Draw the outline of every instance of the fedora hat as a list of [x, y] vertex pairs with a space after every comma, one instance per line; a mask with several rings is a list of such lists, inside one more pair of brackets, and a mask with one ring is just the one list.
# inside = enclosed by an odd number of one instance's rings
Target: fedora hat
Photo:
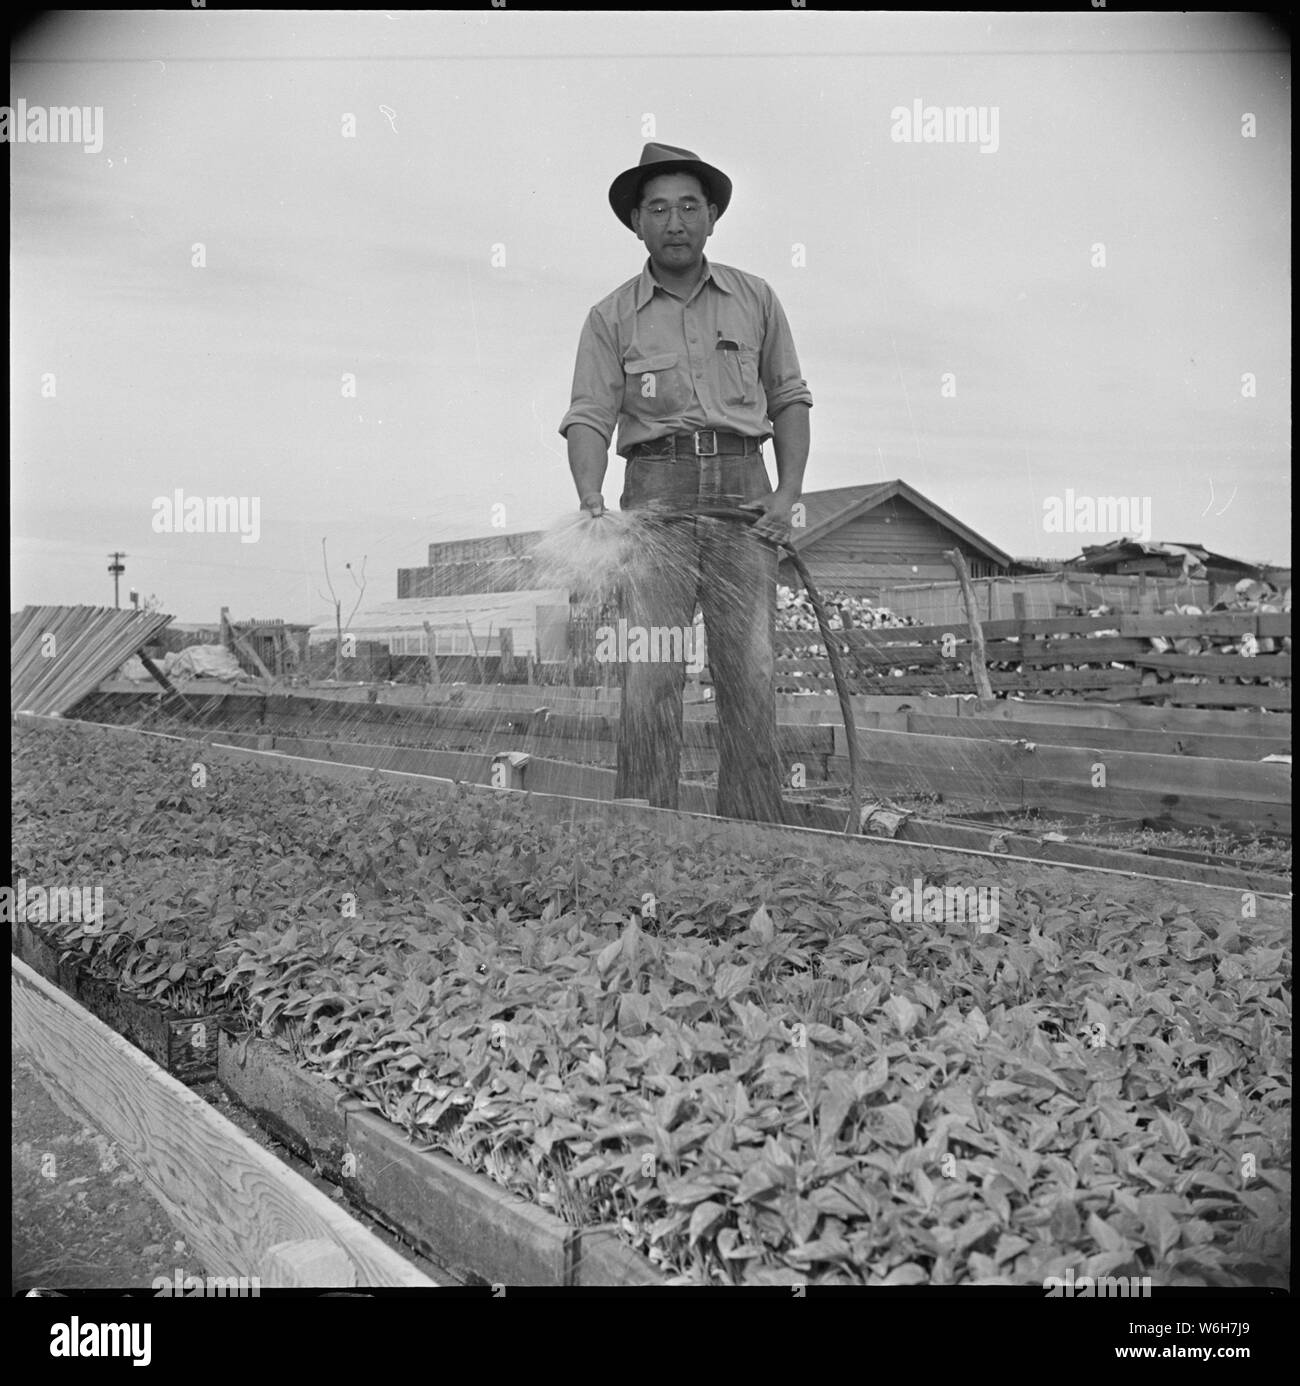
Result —
[[636, 204], [642, 181], [656, 176], [680, 172], [694, 174], [704, 180], [709, 193], [709, 200], [716, 205], [718, 218], [724, 213], [731, 199], [732, 181], [718, 169], [702, 161], [692, 151], [656, 142], [649, 142], [644, 145], [639, 163], [619, 174], [611, 185], [609, 193], [610, 205], [620, 221], [631, 230], [631, 213]]

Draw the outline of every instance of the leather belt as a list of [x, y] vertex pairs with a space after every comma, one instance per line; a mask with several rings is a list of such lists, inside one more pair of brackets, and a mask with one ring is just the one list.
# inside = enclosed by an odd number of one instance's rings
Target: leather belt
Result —
[[761, 440], [715, 429], [705, 429], [666, 436], [635, 445], [628, 454], [632, 458], [667, 457], [699, 458], [726, 455], [744, 456], [761, 454]]

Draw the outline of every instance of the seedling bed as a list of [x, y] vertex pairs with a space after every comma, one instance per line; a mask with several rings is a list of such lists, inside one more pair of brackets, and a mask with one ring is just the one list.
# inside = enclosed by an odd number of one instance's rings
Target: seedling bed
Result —
[[[538, 709], [479, 707], [469, 710], [409, 707], [404, 705], [369, 707], [346, 702], [240, 694], [214, 700], [204, 714], [221, 724], [220, 708], [233, 705], [237, 713], [223, 739], [241, 744], [311, 756], [388, 766], [442, 777], [489, 781], [492, 754], [524, 750], [533, 756], [530, 771], [511, 777], [510, 786], [588, 798], [612, 797], [613, 771], [600, 768], [614, 763], [614, 742], [558, 741], [532, 734], [517, 735], [525, 726], [562, 728], [578, 722], [572, 717], [545, 718]], [[1283, 848], [1271, 852], [1262, 846], [1220, 862], [1186, 855], [1202, 849], [1205, 835], [1163, 819], [1144, 817], [1150, 828], [1139, 840], [1113, 840], [1114, 826], [1084, 839], [1076, 832], [1067, 851], [1059, 843], [1037, 844], [1032, 832], [1013, 831], [1014, 839], [984, 840], [954, 827], [945, 832], [938, 823], [971, 818], [970, 806], [981, 809], [997, 802], [999, 811], [1030, 816], [1050, 812], [1057, 821], [1073, 818], [1106, 823], [1106, 812], [1073, 813], [1059, 805], [1052, 810], [1027, 808], [1022, 799], [1042, 793], [1046, 782], [1008, 780], [1005, 785], [1022, 803], [930, 789], [917, 794], [918, 783], [956, 785], [972, 779], [967, 761], [979, 743], [951, 742], [955, 757], [942, 777], [937, 764], [880, 764], [867, 753], [867, 798], [886, 801], [932, 823], [924, 838], [935, 846], [966, 846], [1123, 870], [1147, 870], [1144, 857], [1157, 859], [1156, 871], [1165, 876], [1274, 891], [1287, 888], [1288, 854]], [[843, 829], [849, 805], [843, 790], [823, 780], [832, 765], [842, 774], [844, 757], [827, 755], [832, 743], [842, 745], [842, 727], [785, 727], [782, 734], [796, 739], [785, 748], [788, 756], [797, 755], [811, 779], [807, 789], [787, 793], [795, 820], [812, 827]], [[1201, 794], [1171, 795], [1119, 791], [1119, 797], [1149, 809], [1167, 805], [1160, 810], [1218, 824], [1220, 836], [1231, 828], [1225, 820], [1235, 811], [1289, 825], [1289, 807], [1278, 804], [1218, 802]], [[682, 776], [682, 806], [694, 811], [711, 812], [714, 775], [716, 724], [688, 724]], [[81, 704], [87, 714], [115, 719], [156, 713], [156, 704], [137, 695], [100, 693]], [[271, 723], [260, 723], [260, 733], [237, 730], [252, 725], [246, 713], [256, 703], [274, 710], [273, 724], [317, 728], [318, 735], [305, 739], [271, 734]], [[861, 714], [893, 730], [905, 729], [917, 714], [882, 699]], [[952, 715], [920, 719], [928, 725], [1007, 727], [1006, 721]], [[1227, 736], [1225, 714], [1182, 714], [1205, 718], [1214, 731], [1213, 740], [1243, 742], [1249, 738]], [[1259, 783], [1259, 793], [1275, 796], [1284, 784], [1289, 798], [1289, 769]], [[459, 732], [428, 724], [426, 719], [447, 716], [467, 718], [474, 726]], [[614, 733], [605, 719], [587, 717], [580, 723], [610, 737]], [[194, 724], [168, 720], [149, 723], [184, 735]], [[1110, 729], [1110, 736], [1150, 737], [1159, 733], [1141, 729]], [[890, 754], [906, 753], [909, 737], [898, 737], [882, 749]], [[924, 755], [930, 757], [948, 744], [942, 737], [920, 736], [917, 741], [935, 743]], [[1181, 855], [1161, 861], [1161, 844], [1168, 841]], [[539, 747], [556, 746], [562, 759], [542, 759]], [[1095, 804], [1112, 796], [1090, 791], [1084, 797]], [[319, 733], [334, 726], [338, 738], [326, 741]], [[1079, 793], [1068, 790], [1064, 803], [1078, 802]], [[1167, 758], [1144, 755], [1142, 761], [1162, 761]], [[1186, 869], [1182, 863], [1205, 866], [1205, 870]], [[1105, 753], [1088, 750], [1085, 761]], [[481, 729], [494, 726], [501, 728], [489, 736]], [[1105, 860], [1106, 851], [1118, 852], [1112, 861]], [[1030, 774], [1033, 756], [1023, 767]], [[1223, 774], [1237, 769], [1225, 764]]]
[[[17, 733], [16, 798], [28, 811], [16, 851], [29, 879], [47, 878], [74, 840], [94, 844], [93, 808], [59, 803], [68, 783], [112, 784], [115, 806], [157, 805], [201, 763], [208, 777], [157, 820], [176, 863], [220, 833], [228, 875], [208, 883], [207, 920], [185, 921], [198, 963], [187, 983], [218, 996], [259, 1036], [289, 1035], [301, 1060], [370, 1108], [579, 1227], [608, 1223], [678, 1280], [730, 1284], [1040, 1283], [1047, 1274], [1147, 1274], [1168, 1285], [1285, 1284], [1289, 1075], [1289, 908], [1286, 902], [1148, 880], [1119, 880], [1022, 863], [604, 805], [568, 806], [330, 764], [321, 766], [101, 730]], [[994, 920], [896, 914], [901, 891], [998, 888], [1002, 907]], [[124, 890], [140, 864], [127, 854], [111, 868]]]

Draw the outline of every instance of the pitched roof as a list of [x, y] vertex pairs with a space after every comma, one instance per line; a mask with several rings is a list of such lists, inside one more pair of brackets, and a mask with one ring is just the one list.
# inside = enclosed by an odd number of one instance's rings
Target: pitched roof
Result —
[[1210, 566], [1231, 571], [1252, 572], [1258, 571], [1259, 565], [1212, 552], [1199, 543], [1179, 543], [1120, 538], [1104, 544], [1083, 547], [1080, 556], [1069, 561], [1069, 566], [1081, 569], [1097, 570], [1114, 563], [1148, 556], [1175, 559], [1190, 557], [1194, 564], [1201, 567]]
[[804, 528], [793, 531], [795, 548], [802, 552], [842, 526], [895, 497], [906, 501], [1000, 566], [1009, 567], [1013, 561], [1011, 557], [922, 495], [900, 478], [895, 480], [807, 493], [801, 499], [806, 508]]

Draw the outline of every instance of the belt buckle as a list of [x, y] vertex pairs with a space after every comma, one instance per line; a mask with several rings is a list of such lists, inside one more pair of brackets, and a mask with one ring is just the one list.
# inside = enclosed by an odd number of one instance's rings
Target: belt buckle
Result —
[[[716, 429], [696, 430], [693, 435], [693, 441], [696, 457], [710, 457], [718, 455], [716, 435]], [[702, 450], [700, 440], [705, 433], [710, 437], [711, 446], [708, 452]]]

